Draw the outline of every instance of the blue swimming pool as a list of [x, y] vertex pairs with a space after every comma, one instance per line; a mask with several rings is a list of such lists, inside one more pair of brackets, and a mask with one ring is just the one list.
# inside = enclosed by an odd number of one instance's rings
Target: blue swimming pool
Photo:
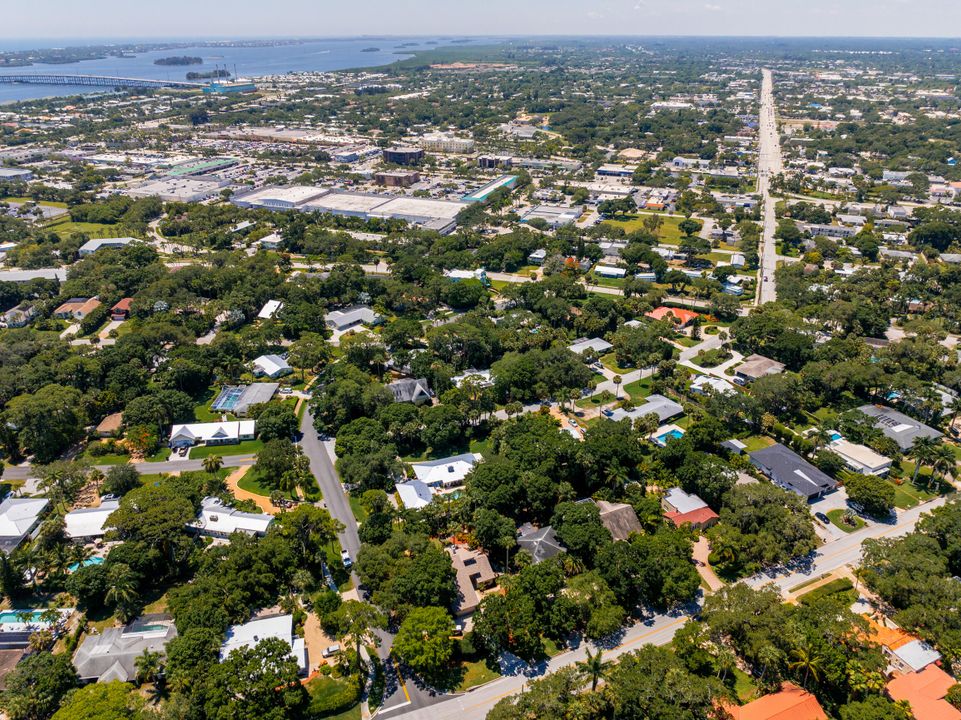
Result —
[[662, 445], [665, 445], [671, 439], [678, 439], [683, 437], [684, 433], [682, 430], [674, 428], [661, 434], [661, 435], [656, 436], [656, 440]]
[[20, 616], [20, 612], [29, 612], [28, 622], [38, 622], [45, 611], [40, 610], [24, 611], [9, 610], [7, 611], [0, 612], [0, 624], [5, 624], [22, 623], [23, 621]]
[[833, 431], [829, 434], [830, 442], [836, 442], [844, 438], [838, 431]]
[[100, 557], [91, 557], [81, 563], [75, 563], [69, 566], [68, 567], [68, 571], [72, 573], [82, 567], [93, 565], [100, 565], [104, 563], [104, 558]]

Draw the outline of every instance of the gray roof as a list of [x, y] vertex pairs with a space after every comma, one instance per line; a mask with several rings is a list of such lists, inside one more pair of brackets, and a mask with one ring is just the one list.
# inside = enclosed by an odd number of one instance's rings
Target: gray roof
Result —
[[108, 628], [98, 635], [88, 635], [77, 651], [73, 661], [81, 680], [96, 680], [104, 682], [119, 680], [126, 682], [133, 680], [136, 675], [135, 660], [146, 650], [163, 653], [168, 642], [178, 635], [176, 628], [168, 615], [144, 615], [123, 628]]
[[247, 386], [236, 403], [233, 412], [237, 415], [245, 415], [252, 405], [266, 403], [270, 401], [279, 388], [279, 383], [254, 383]]
[[769, 447], [750, 453], [751, 462], [763, 472], [777, 485], [808, 499], [819, 496], [836, 488], [837, 482], [796, 453], [779, 442]]
[[613, 411], [610, 419], [614, 421], [625, 419], [633, 419], [641, 418], [649, 414], [655, 414], [661, 423], [671, 418], [683, 414], [683, 407], [676, 402], [664, 396], [655, 394], [648, 397], [644, 404], [629, 410], [618, 408]]
[[402, 379], [389, 384], [388, 388], [392, 393], [396, 402], [413, 402], [421, 397], [430, 397], [430, 389], [427, 379]]
[[860, 407], [859, 411], [874, 419], [875, 426], [883, 432], [885, 436], [895, 441], [901, 450], [909, 450], [919, 437], [940, 438], [942, 433], [902, 413], [887, 407], [878, 405], [865, 405]]
[[525, 550], [531, 555], [535, 564], [556, 556], [565, 551], [564, 547], [551, 526], [536, 529], [528, 524], [520, 528], [520, 533], [517, 539], [517, 543], [520, 549]]

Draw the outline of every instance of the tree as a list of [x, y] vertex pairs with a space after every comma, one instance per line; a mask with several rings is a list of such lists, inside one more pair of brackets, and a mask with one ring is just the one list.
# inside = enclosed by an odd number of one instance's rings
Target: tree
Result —
[[612, 381], [615, 386], [615, 398], [618, 399], [620, 398], [620, 387], [623, 381], [623, 379], [619, 374], [615, 374]]
[[692, 218], [686, 218], [678, 223], [678, 228], [685, 236], [690, 237], [694, 236], [701, 230], [702, 226], [701, 222]]
[[351, 639], [354, 645], [355, 653], [355, 661], [359, 666], [361, 645], [368, 643], [379, 644], [379, 639], [374, 631], [386, 629], [387, 625], [387, 618], [374, 607], [366, 603], [356, 600], [346, 600], [333, 614], [333, 624], [340, 630], [341, 634]]
[[15, 432], [20, 449], [34, 455], [37, 462], [45, 464], [54, 460], [81, 438], [87, 420], [81, 402], [81, 393], [75, 388], [49, 384], [34, 393], [17, 396], [9, 401], [3, 415], [4, 422]]
[[914, 716], [908, 707], [904, 707], [904, 703], [896, 703], [882, 696], [873, 696], [861, 701], [849, 703], [840, 707], [839, 712], [840, 720], [913, 720]]
[[212, 474], [217, 473], [223, 466], [224, 462], [222, 457], [218, 455], [212, 454], [203, 458], [202, 462], [202, 466], [205, 472]]
[[482, 507], [475, 511], [473, 518], [475, 538], [479, 544], [489, 552], [496, 550], [505, 550], [505, 570], [509, 565], [509, 551], [516, 546], [516, 525], [514, 521], [494, 510]]
[[599, 549], [611, 542], [610, 532], [601, 523], [598, 507], [593, 503], [580, 503], [567, 502], [557, 505], [551, 523], [558, 537], [571, 554], [588, 564], [592, 564]]
[[10, 673], [6, 679], [6, 689], [0, 696], [0, 706], [11, 720], [45, 720], [54, 714], [68, 691], [78, 686], [79, 680], [69, 657], [66, 653], [55, 655], [45, 652], [26, 656]]
[[879, 477], [856, 474], [849, 477], [845, 482], [845, 487], [850, 501], [860, 506], [866, 514], [878, 517], [885, 517], [893, 511], [895, 499], [895, 487], [889, 482]]
[[815, 682], [819, 681], [822, 670], [822, 660], [818, 654], [808, 646], [802, 646], [795, 648], [792, 652], [792, 660], [788, 663], [788, 667], [793, 671], [803, 673], [802, 686], [806, 688], [809, 679], [813, 678]]
[[222, 663], [215, 664], [208, 670], [202, 693], [204, 700], [204, 716], [210, 720], [284, 720], [303, 717], [310, 699], [299, 677], [299, 667], [286, 642], [276, 637], [261, 640], [256, 646], [234, 649]]
[[110, 565], [108, 572], [109, 585], [105, 597], [106, 602], [115, 606], [122, 620], [126, 622], [133, 618], [136, 614], [138, 604], [140, 599], [137, 591], [138, 579], [129, 566], [121, 563]]
[[152, 651], [145, 648], [143, 652], [135, 659], [136, 677], [137, 684], [150, 683], [158, 684], [163, 677], [163, 657], [161, 653]]
[[53, 720], [141, 720], [144, 702], [134, 691], [130, 684], [115, 680], [108, 683], [93, 683], [72, 691], [66, 696], [60, 708], [53, 716]]
[[276, 439], [291, 439], [297, 433], [299, 424], [293, 408], [289, 403], [282, 403], [272, 402], [251, 409], [257, 411], [251, 413], [256, 420], [257, 433], [262, 441], [266, 443]]
[[604, 661], [603, 656], [603, 650], [599, 648], [594, 654], [587, 647], [585, 660], [577, 663], [577, 666], [586, 678], [587, 677], [591, 682], [591, 692], [595, 692], [600, 679], [604, 678], [613, 664], [609, 661]]
[[454, 645], [452, 638], [454, 631], [454, 623], [447, 611], [438, 607], [413, 608], [401, 624], [392, 646], [393, 652], [417, 674], [429, 681], [440, 679], [443, 672], [448, 666], [453, 655]]
[[331, 360], [331, 347], [320, 334], [307, 332], [302, 334], [290, 347], [288, 361], [292, 366], [301, 370], [301, 380], [304, 381], [306, 371], [314, 372], [320, 370]]
[[935, 454], [935, 449], [939, 441], [935, 438], [924, 436], [919, 436], [915, 440], [911, 449], [907, 452], [915, 460], [915, 466], [912, 477], [912, 483], [916, 483], [922, 465], [930, 463], [933, 459]]
[[102, 487], [102, 493], [121, 497], [125, 495], [130, 491], [140, 486], [141, 482], [140, 474], [135, 466], [128, 463], [129, 464], [118, 465], [112, 466], [107, 472]]
[[258, 452], [254, 470], [269, 485], [278, 485], [283, 475], [293, 469], [298, 450], [288, 438], [276, 438], [265, 443], [262, 449]]

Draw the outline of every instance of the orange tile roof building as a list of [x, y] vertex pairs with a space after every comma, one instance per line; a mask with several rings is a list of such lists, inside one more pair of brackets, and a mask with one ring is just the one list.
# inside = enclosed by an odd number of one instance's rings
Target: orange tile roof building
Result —
[[665, 306], [660, 306], [649, 312], [645, 313], [645, 316], [657, 320], [670, 320], [680, 327], [686, 327], [699, 317], [699, 313], [680, 308], [673, 308]]
[[731, 716], [732, 720], [829, 720], [827, 715], [813, 695], [791, 683], [785, 682], [780, 692], [767, 695], [745, 705], [741, 706], [725, 705], [724, 707]]
[[913, 672], [896, 677], [887, 684], [886, 691], [893, 701], [907, 701], [916, 720], [961, 720], [961, 712], [944, 699], [948, 691], [957, 682], [954, 678], [935, 665], [930, 665], [920, 672]]

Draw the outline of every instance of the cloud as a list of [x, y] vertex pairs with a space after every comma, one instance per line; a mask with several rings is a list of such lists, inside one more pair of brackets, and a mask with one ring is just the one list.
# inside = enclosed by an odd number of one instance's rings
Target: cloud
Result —
[[603, 14], [593, 10], [586, 13], [588, 18], [592, 20], [597, 20], [605, 18]]
[[708, 3], [704, 5], [704, 9], [708, 11], [714, 12], [718, 12], [723, 9], [720, 5]]

